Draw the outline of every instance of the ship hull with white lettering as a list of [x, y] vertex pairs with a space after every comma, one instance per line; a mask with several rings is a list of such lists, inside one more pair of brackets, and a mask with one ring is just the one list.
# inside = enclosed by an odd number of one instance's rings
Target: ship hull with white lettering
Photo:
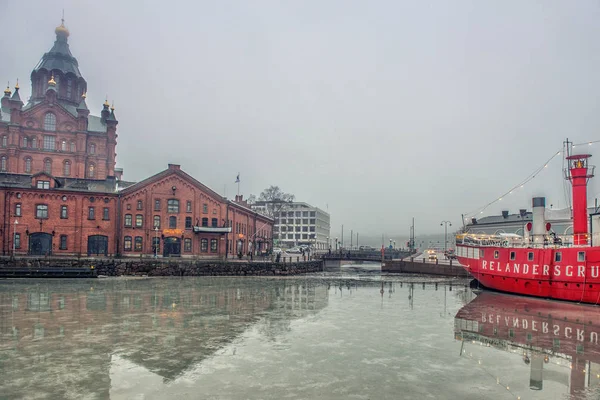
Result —
[[594, 243], [593, 237], [588, 232], [588, 225], [596, 225], [600, 223], [600, 215], [587, 215], [587, 182], [593, 175], [594, 167], [588, 165], [589, 155], [572, 155], [566, 157], [569, 166], [564, 176], [573, 183], [573, 235], [560, 237], [553, 231], [550, 223], [545, 221], [545, 198], [537, 197], [533, 199], [533, 223], [528, 223], [522, 237], [514, 234], [484, 235], [461, 234], [456, 237], [456, 253], [459, 263], [476, 279], [485, 287], [505, 292], [555, 299], [596, 304], [600, 304], [600, 246]]

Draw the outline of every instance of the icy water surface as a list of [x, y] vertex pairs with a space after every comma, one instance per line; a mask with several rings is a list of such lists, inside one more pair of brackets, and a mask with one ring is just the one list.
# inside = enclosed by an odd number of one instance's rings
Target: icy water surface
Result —
[[489, 346], [484, 338], [469, 336], [460, 327], [473, 331], [473, 322], [454, 319], [460, 309], [476, 298], [465, 282], [417, 277], [380, 276], [372, 273], [351, 272], [290, 278], [130, 278], [83, 280], [0, 280], [0, 399], [396, 399], [557, 399], [568, 398], [571, 378], [569, 365], [547, 362], [543, 390], [530, 389], [531, 365], [523, 362], [523, 355], [502, 345]]

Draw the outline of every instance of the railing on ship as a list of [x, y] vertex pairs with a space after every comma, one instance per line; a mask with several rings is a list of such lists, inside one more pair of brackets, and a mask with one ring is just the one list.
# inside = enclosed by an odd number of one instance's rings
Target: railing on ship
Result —
[[573, 235], [557, 236], [548, 235], [545, 239], [543, 243], [533, 243], [530, 239], [524, 238], [518, 235], [498, 235], [476, 234], [467, 234], [469, 233], [456, 235], [456, 245], [464, 245], [478, 247], [563, 247], [571, 247], [573, 242]]

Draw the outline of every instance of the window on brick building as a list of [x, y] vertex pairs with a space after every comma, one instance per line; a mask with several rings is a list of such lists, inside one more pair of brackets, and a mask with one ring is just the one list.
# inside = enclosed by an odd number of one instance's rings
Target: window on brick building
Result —
[[95, 207], [89, 207], [88, 210], [88, 219], [90, 220], [94, 220], [95, 218]]
[[63, 139], [61, 142], [61, 151], [67, 151], [67, 141]]
[[143, 225], [143, 216], [139, 214], [137, 214], [136, 217], [136, 227], [141, 228]]
[[23, 147], [26, 148], [28, 147], [29, 141], [27, 137], [24, 137], [23, 140]]
[[36, 218], [39, 219], [47, 219], [48, 217], [48, 205], [44, 204], [40, 204], [36, 205]]
[[90, 154], [95, 154], [96, 152], [96, 145], [94, 144], [90, 144], [89, 151]]
[[15, 206], [15, 211], [14, 215], [17, 216], [21, 216], [21, 203], [16, 203]]
[[169, 228], [174, 229], [177, 227], [177, 217], [173, 216], [170, 216], [169, 219]]
[[184, 252], [191, 252], [192, 250], [192, 240], [189, 238], [185, 238], [184, 241]]
[[160, 211], [161, 207], [161, 203], [160, 199], [155, 199], [154, 204], [154, 210], [156, 211]]
[[14, 244], [16, 249], [20, 249], [21, 247], [21, 237], [20, 233], [15, 233], [14, 236]]
[[136, 236], [135, 239], [135, 245], [134, 250], [140, 252], [138, 251], [142, 251], [143, 247], [143, 238], [140, 236]]
[[143, 208], [143, 204], [142, 200], [138, 200], [137, 203], [137, 210], [142, 210]]
[[192, 202], [188, 200], [187, 202], [186, 200], [186, 212], [192, 212]]
[[132, 225], [132, 215], [130, 214], [126, 214], [125, 217], [125, 227], [131, 227]]
[[211, 253], [217, 253], [218, 251], [218, 240], [216, 239], [211, 239]]
[[64, 205], [61, 206], [60, 218], [63, 219], [67, 219], [68, 217], [68, 206]]
[[153, 221], [153, 227], [156, 228], [160, 228], [160, 224], [161, 220], [160, 216], [156, 215], [155, 214]]
[[208, 239], [201, 239], [201, 252], [206, 253], [204, 252], [208, 252]]
[[26, 157], [24, 161], [25, 163], [24, 168], [24, 172], [27, 173], [31, 173], [32, 169], [32, 160], [30, 157]]
[[2, 156], [0, 159], [0, 168], [1, 172], [6, 172], [7, 170], [7, 158], [6, 156]]
[[186, 217], [185, 220], [185, 228], [187, 229], [191, 229], [192, 227], [192, 218], [190, 217]]
[[71, 141], [70, 144], [70, 150], [71, 152], [75, 152], [76, 150], [76, 146], [74, 141]]
[[71, 172], [71, 163], [69, 160], [65, 160], [64, 163], [63, 174], [66, 176], [70, 176]]
[[48, 135], [44, 135], [43, 140], [43, 149], [46, 150], [51, 150], [51, 151], [55, 150], [56, 146], [56, 144], [55, 137], [53, 136]]
[[202, 226], [204, 227], [208, 227], [208, 218], [202, 218]]
[[61, 250], [66, 250], [67, 248], [67, 235], [60, 235], [60, 239], [59, 248]]
[[92, 162], [88, 167], [88, 178], [94, 178], [95, 176], [95, 166]]
[[214, 227], [218, 227], [218, 219], [216, 218], [212, 218], [211, 222], [211, 226]]
[[8, 145], [8, 137], [6, 136], [2, 136], [2, 147], [7, 147]]
[[34, 139], [33, 137], [31, 141], [32, 145], [32, 148], [36, 149], [38, 148], [37, 139], [35, 136]]
[[48, 158], [44, 160], [44, 172], [47, 174], [52, 174], [52, 160]]
[[40, 189], [49, 189], [50, 187], [50, 182], [48, 181], [41, 180], [37, 181], [37, 188]]
[[169, 199], [168, 202], [168, 207], [167, 211], [170, 213], [179, 213], [179, 200], [175, 199]]
[[203, 213], [207, 214], [208, 212], [208, 204], [204, 203], [203, 206]]
[[124, 239], [124, 250], [127, 251], [131, 251], [132, 249], [132, 237], [130, 236], [125, 236]]
[[108, 207], [104, 207], [103, 210], [103, 220], [109, 220], [110, 218], [109, 209]]

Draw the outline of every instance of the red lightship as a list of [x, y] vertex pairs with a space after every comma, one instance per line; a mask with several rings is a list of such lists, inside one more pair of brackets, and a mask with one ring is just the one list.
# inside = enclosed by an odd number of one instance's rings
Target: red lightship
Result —
[[591, 155], [584, 154], [567, 156], [568, 167], [565, 172], [566, 178], [572, 183], [573, 235], [569, 240], [563, 240], [552, 234], [550, 224], [545, 222], [545, 197], [533, 198], [533, 222], [526, 225], [530, 234], [528, 238], [511, 235], [476, 235], [466, 234], [458, 235], [456, 239], [456, 252], [459, 263], [485, 287], [505, 292], [548, 298], [596, 304], [600, 304], [600, 247], [597, 243], [593, 244], [592, 238], [588, 231], [588, 221], [593, 227], [600, 222], [600, 215], [594, 215], [588, 220], [587, 210], [587, 182], [594, 174], [594, 167], [587, 164]]

